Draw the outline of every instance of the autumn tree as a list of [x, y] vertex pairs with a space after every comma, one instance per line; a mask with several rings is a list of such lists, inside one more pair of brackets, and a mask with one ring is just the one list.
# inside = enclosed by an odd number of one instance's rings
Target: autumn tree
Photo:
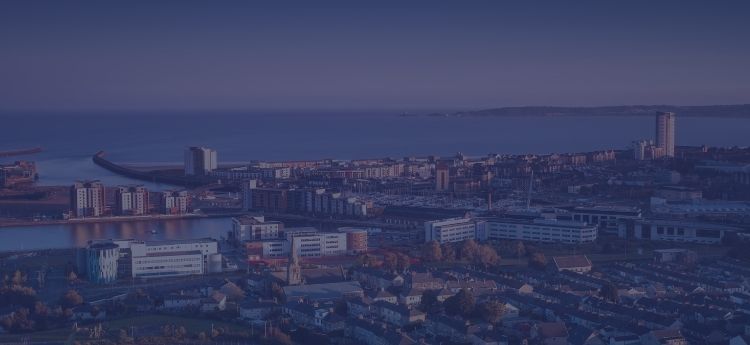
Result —
[[397, 267], [398, 271], [402, 272], [406, 270], [410, 267], [411, 263], [411, 258], [407, 255], [403, 253], [398, 253], [397, 256]]
[[383, 256], [383, 266], [385, 269], [392, 270], [396, 270], [398, 265], [398, 258], [396, 254], [392, 252], [385, 252]]
[[529, 266], [536, 269], [540, 270], [544, 270], [546, 268], [547, 264], [547, 259], [544, 253], [538, 252], [534, 253], [533, 253], [529, 259]]
[[479, 246], [475, 240], [470, 239], [463, 242], [460, 252], [461, 258], [465, 260], [470, 262], [474, 262], [479, 254]]
[[422, 252], [422, 257], [424, 261], [429, 262], [436, 262], [440, 261], [442, 257], [442, 253], [440, 245], [437, 241], [433, 240], [424, 245]]
[[513, 243], [512, 250], [515, 257], [520, 258], [526, 255], [526, 248], [523, 242], [521, 241], [516, 241]]
[[456, 251], [454, 246], [450, 243], [446, 243], [441, 246], [442, 258], [443, 261], [447, 263], [451, 263], [455, 261], [456, 259]]
[[83, 303], [83, 299], [77, 291], [71, 289], [66, 292], [61, 298], [60, 303], [64, 308], [71, 308], [79, 305]]
[[475, 258], [476, 263], [482, 265], [485, 269], [497, 265], [499, 262], [500, 258], [496, 252], [491, 246], [487, 245], [483, 245], [479, 247], [478, 254]]
[[495, 300], [491, 300], [483, 303], [479, 306], [481, 316], [489, 323], [493, 324], [497, 324], [502, 318], [505, 313], [505, 304], [499, 301]]

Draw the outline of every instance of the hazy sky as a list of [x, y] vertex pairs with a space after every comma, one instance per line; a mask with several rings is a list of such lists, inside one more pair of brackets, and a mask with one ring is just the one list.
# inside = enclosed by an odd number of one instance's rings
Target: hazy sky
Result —
[[470, 108], [530, 105], [705, 104], [750, 103], [750, 1], [560, 1], [262, 1], [54, 1], [0, 1], [0, 109], [211, 109], [376, 108]]

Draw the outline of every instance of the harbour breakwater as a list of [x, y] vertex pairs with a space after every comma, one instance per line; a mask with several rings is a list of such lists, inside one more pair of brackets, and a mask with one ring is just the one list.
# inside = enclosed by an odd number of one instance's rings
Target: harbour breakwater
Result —
[[186, 176], [171, 174], [159, 170], [153, 171], [141, 171], [125, 167], [114, 163], [104, 158], [106, 152], [100, 151], [93, 155], [92, 159], [95, 164], [114, 173], [131, 178], [156, 183], [160, 183], [193, 188], [208, 185], [217, 181], [213, 178], [204, 176]]

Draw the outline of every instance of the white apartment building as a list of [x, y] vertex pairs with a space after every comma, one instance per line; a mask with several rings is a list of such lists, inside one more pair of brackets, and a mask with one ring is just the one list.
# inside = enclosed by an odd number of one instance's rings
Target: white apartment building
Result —
[[429, 242], [434, 240], [440, 243], [459, 242], [470, 239], [484, 239], [482, 232], [484, 224], [473, 219], [469, 218], [452, 218], [440, 220], [424, 222], [425, 230], [425, 241]]
[[676, 115], [672, 112], [657, 112], [656, 119], [656, 146], [664, 149], [665, 156], [670, 157], [675, 157], [675, 123]]
[[185, 150], [184, 159], [184, 165], [185, 175], [207, 175], [218, 167], [217, 152], [211, 149], [203, 147], [189, 147]]
[[105, 188], [103, 184], [97, 180], [91, 181], [78, 181], [71, 187], [71, 202], [72, 216], [77, 218], [90, 217], [98, 217], [104, 215], [105, 205]]
[[143, 185], [136, 185], [134, 186], [118, 186], [115, 192], [115, 210], [118, 215], [145, 215], [149, 213], [150, 206], [149, 203], [149, 192]]
[[596, 240], [598, 230], [596, 225], [590, 225], [582, 222], [568, 221], [552, 219], [534, 219], [530, 220], [526, 219], [496, 218], [486, 220], [487, 239], [500, 239], [530, 241], [544, 242], [579, 243], [589, 243]]
[[184, 214], [190, 212], [190, 205], [191, 199], [190, 194], [186, 191], [174, 191], [168, 190], [162, 192], [161, 199], [161, 209], [162, 213], [167, 214]]
[[278, 239], [283, 229], [283, 223], [276, 221], [265, 221], [264, 216], [240, 216], [232, 219], [232, 235], [235, 240], [242, 242], [246, 241]]

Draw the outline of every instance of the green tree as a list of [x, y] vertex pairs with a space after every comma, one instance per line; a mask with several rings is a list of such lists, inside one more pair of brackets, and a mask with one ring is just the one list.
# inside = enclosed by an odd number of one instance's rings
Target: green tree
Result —
[[437, 290], [425, 290], [422, 295], [421, 301], [419, 307], [419, 309], [426, 313], [431, 313], [436, 312], [439, 308], [439, 302], [437, 298], [438, 292]]
[[619, 298], [619, 292], [617, 286], [610, 282], [608, 282], [602, 286], [599, 291], [599, 296], [606, 300], [614, 303], [618, 303], [620, 299]]
[[444, 305], [445, 310], [448, 314], [455, 315], [459, 315], [465, 317], [471, 317], [475, 310], [476, 305], [475, 298], [472, 293], [465, 289], [462, 289], [455, 295], [445, 300]]

